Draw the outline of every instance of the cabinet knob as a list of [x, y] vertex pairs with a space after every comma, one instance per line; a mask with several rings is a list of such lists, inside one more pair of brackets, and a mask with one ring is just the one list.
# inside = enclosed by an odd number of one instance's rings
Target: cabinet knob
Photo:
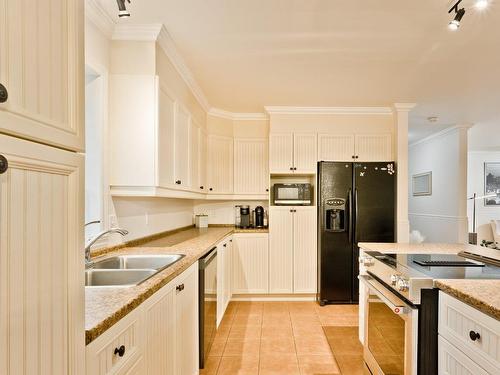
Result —
[[181, 184], [181, 180], [176, 180], [175, 183], [179, 185]]
[[185, 287], [184, 284], [179, 284], [181, 285], [176, 286], [176, 290], [179, 292], [183, 291]]
[[225, 243], [224, 242], [223, 247], [227, 247], [227, 244]]
[[294, 171], [298, 169], [296, 168], [295, 166], [293, 169]]
[[0, 103], [3, 103], [7, 101], [8, 97], [8, 92], [5, 86], [1, 84], [0, 85]]
[[290, 167], [290, 170], [293, 170], [293, 167]]
[[267, 187], [266, 192], [269, 192], [269, 189]]
[[469, 332], [469, 336], [472, 341], [475, 341], [480, 339], [481, 337], [479, 333], [472, 330]]
[[118, 357], [123, 357], [125, 353], [126, 349], [124, 345], [122, 345], [118, 348], [115, 348], [114, 353], [114, 354], [120, 356]]
[[213, 191], [213, 188], [209, 188], [209, 191]]
[[354, 156], [353, 154], [352, 159], [355, 159], [355, 155]]
[[2, 155], [0, 155], [0, 174], [2, 174], [6, 172], [8, 168], [8, 162], [6, 158]]
[[203, 190], [204, 188], [204, 186], [200, 186], [200, 189]]

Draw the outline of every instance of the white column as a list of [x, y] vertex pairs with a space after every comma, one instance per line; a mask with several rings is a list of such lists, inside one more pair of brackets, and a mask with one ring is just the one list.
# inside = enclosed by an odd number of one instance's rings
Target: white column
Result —
[[394, 152], [397, 170], [397, 201], [396, 230], [396, 242], [405, 243], [409, 242], [409, 228], [410, 230], [408, 215], [408, 196], [409, 192], [408, 185], [409, 181], [408, 170], [408, 138], [409, 112], [415, 107], [415, 103], [395, 103], [393, 106], [394, 122]]

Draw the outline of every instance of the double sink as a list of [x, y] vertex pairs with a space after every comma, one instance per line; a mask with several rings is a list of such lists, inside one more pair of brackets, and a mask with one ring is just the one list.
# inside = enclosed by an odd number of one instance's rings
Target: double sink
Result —
[[94, 263], [85, 270], [85, 287], [98, 287], [115, 286], [126, 287], [138, 285], [163, 270], [171, 266], [184, 257], [186, 255], [178, 254], [169, 254], [165, 255], [123, 255], [111, 257]]

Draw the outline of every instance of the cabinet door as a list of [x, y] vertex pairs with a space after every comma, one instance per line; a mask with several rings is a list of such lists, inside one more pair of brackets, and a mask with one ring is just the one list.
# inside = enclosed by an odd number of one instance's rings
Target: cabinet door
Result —
[[146, 374], [151, 375], [161, 374], [170, 375], [175, 375], [176, 354], [175, 350], [176, 334], [175, 288], [171, 285], [167, 285], [147, 300], [144, 306], [146, 342], [145, 342]]
[[294, 136], [294, 173], [316, 173], [317, 165], [317, 138], [316, 134], [303, 134], [295, 133]]
[[355, 153], [357, 161], [367, 162], [374, 161], [392, 161], [393, 157], [392, 150], [392, 138], [391, 134], [373, 134], [369, 135], [356, 135], [355, 140]]
[[174, 184], [175, 178], [175, 145], [174, 141], [175, 131], [175, 98], [169, 94], [166, 89], [161, 86], [160, 85], [158, 101], [159, 104], [158, 109], [158, 152], [158, 171], [159, 185], [163, 187], [170, 187]]
[[1, 0], [0, 5], [0, 83], [4, 85], [8, 92], [8, 100], [0, 106], [0, 132], [6, 133], [73, 150], [84, 150], [84, 59], [83, 26], [84, 12], [82, 0], [40, 0], [33, 2], [14, 0]]
[[217, 247], [217, 278], [216, 276], [217, 284], [217, 327], [218, 327], [223, 317], [225, 311], [224, 300], [225, 298], [224, 293], [227, 275], [225, 273], [226, 252], [227, 244], [220, 242]]
[[289, 207], [270, 207], [269, 210], [269, 275], [269, 287], [270, 293], [293, 293], [293, 241], [293, 208]]
[[226, 310], [232, 296], [232, 265], [233, 239], [231, 238], [227, 241], [227, 245], [225, 253], [224, 268], [225, 279], [224, 298], [224, 306], [225, 306], [224, 310]]
[[[466, 355], [450, 343], [440, 335], [438, 337], [438, 373], [441, 375], [487, 375], [490, 374], [474, 362]], [[473, 359], [475, 356], [471, 353], [470, 353]]]
[[190, 187], [192, 191], [199, 191], [199, 155], [199, 126], [193, 121], [191, 121], [190, 132], [189, 152], [190, 158]]
[[316, 222], [317, 218], [316, 213], [316, 207], [294, 207], [295, 211], [293, 215], [293, 238], [294, 290], [295, 293], [316, 293], [317, 289], [317, 229]]
[[234, 139], [234, 190], [235, 194], [265, 194], [268, 188], [269, 180], [268, 167], [269, 163], [268, 154], [268, 144], [267, 139]]
[[233, 236], [233, 294], [263, 294], [269, 292], [268, 283], [268, 234], [241, 234]]
[[0, 176], [0, 374], [37, 374], [48, 375], [83, 374], [85, 369], [84, 305], [83, 219], [84, 215], [84, 163], [82, 155], [6, 136], [0, 134], [0, 152], [9, 162], [9, 169]]
[[354, 145], [354, 135], [318, 134], [318, 161], [352, 161], [355, 154]]
[[233, 139], [229, 137], [210, 135], [208, 141], [208, 179], [209, 193], [220, 194], [232, 194], [233, 190]]
[[189, 144], [190, 138], [190, 114], [185, 108], [177, 103], [175, 126], [175, 147], [174, 145], [175, 153], [175, 183], [178, 187], [187, 188], [191, 185], [189, 180], [190, 176], [189, 170], [190, 166]]
[[293, 133], [276, 133], [274, 134], [270, 134], [269, 141], [269, 167], [270, 173], [292, 173], [294, 165], [293, 160]]
[[202, 129], [200, 127], [198, 131], [199, 135], [199, 154], [198, 152], [199, 160], [199, 179], [198, 188], [200, 192], [208, 192], [207, 185], [207, 156], [208, 158], [207, 151], [207, 137], [206, 132]]
[[175, 303], [176, 316], [175, 320], [176, 324], [176, 375], [192, 375], [198, 373], [199, 362], [198, 323], [198, 264], [196, 263], [181, 275], [176, 286], [183, 285], [182, 291], [176, 290]]

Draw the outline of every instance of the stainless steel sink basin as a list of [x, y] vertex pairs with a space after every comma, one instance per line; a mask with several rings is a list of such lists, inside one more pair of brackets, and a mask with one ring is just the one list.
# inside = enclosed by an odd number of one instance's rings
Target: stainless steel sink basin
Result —
[[85, 272], [85, 286], [130, 286], [139, 284], [158, 272], [157, 270], [152, 269], [130, 270], [126, 270], [122, 269], [118, 270], [104, 269], [87, 269]]
[[126, 255], [116, 256], [93, 263], [92, 269], [112, 269], [117, 270], [136, 269], [153, 269], [157, 271], [163, 270], [165, 268], [172, 265], [184, 257], [184, 255], [178, 254], [170, 254], [166, 255]]

